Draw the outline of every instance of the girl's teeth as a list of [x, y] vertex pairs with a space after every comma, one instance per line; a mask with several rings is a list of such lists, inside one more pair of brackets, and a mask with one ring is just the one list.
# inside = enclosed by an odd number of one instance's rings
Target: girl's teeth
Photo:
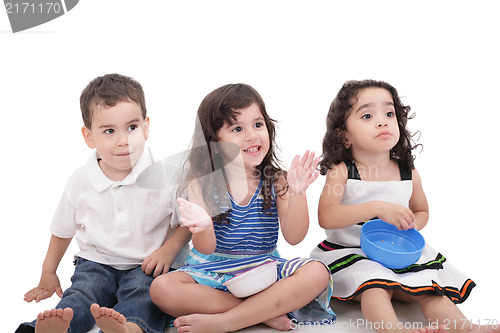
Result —
[[259, 148], [257, 147], [248, 149], [244, 150], [247, 152], [254, 152], [258, 151]]

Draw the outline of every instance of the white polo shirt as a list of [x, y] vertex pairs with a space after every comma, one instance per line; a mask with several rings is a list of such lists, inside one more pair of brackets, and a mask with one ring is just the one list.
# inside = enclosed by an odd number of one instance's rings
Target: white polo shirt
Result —
[[[167, 239], [171, 237], [179, 222], [170, 191], [166, 189], [159, 190], [146, 189], [136, 184], [136, 179], [142, 171], [152, 164], [149, 155], [144, 152], [128, 176], [120, 182], [112, 181], [104, 174], [98, 164], [95, 150], [88, 160], [87, 165], [75, 171], [68, 181], [59, 205], [53, 218], [50, 230], [55, 237], [70, 238], [74, 236], [80, 250], [75, 256], [108, 265], [121, 270], [131, 269], [137, 266], [155, 250], [162, 246]], [[172, 267], [177, 268], [183, 266], [189, 248], [186, 244], [185, 250], [181, 251]]]

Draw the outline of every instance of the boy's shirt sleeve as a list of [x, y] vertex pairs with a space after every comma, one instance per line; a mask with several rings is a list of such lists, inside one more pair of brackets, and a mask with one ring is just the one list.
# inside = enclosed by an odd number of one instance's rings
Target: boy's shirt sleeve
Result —
[[180, 225], [180, 219], [181, 217], [179, 211], [178, 205], [176, 199], [177, 191], [176, 193], [177, 189], [176, 187], [169, 187], [164, 191], [163, 192], [165, 196], [163, 202], [165, 202], [166, 209], [171, 212], [170, 216], [169, 225], [170, 228], [175, 228]]
[[76, 223], [76, 209], [73, 201], [71, 197], [72, 187], [74, 183], [75, 174], [68, 180], [67, 184], [54, 215], [52, 221], [50, 228], [51, 233], [55, 236], [61, 238], [72, 238], [75, 234], [78, 227]]

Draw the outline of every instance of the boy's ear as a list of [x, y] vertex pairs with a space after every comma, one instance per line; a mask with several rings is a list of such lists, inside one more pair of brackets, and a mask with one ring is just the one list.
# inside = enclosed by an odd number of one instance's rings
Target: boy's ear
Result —
[[150, 120], [148, 116], [146, 116], [146, 118], [144, 120], [143, 125], [144, 139], [147, 140], [149, 136], [149, 130]]
[[91, 132], [86, 126], [82, 126], [82, 132], [85, 142], [89, 148], [93, 149], [96, 148], [96, 147], [93, 140]]

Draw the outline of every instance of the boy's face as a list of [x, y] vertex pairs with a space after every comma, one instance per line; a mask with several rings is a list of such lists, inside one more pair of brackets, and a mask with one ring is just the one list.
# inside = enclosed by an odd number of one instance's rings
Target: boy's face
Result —
[[134, 102], [120, 102], [112, 107], [106, 107], [100, 106], [94, 111], [91, 130], [83, 126], [82, 131], [86, 143], [91, 149], [96, 148], [100, 158], [99, 166], [109, 179], [116, 181], [123, 180], [129, 173], [144, 151], [145, 143], [149, 135], [149, 118], [143, 119], [140, 106]]

